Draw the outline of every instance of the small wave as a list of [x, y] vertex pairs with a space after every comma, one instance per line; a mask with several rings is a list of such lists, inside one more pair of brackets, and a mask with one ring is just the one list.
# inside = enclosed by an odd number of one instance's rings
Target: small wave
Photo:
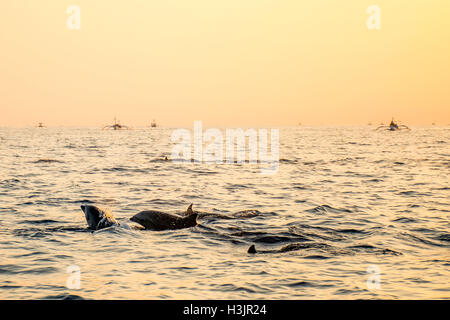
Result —
[[407, 196], [418, 197], [429, 196], [432, 194], [426, 193], [422, 193], [415, 191], [410, 190], [408, 191], [404, 191], [397, 193], [400, 195]]
[[325, 161], [323, 160], [319, 160], [315, 161], [307, 161], [303, 162], [303, 165], [310, 166], [318, 165], [323, 164], [325, 164]]
[[348, 209], [343, 209], [335, 208], [331, 206], [327, 205], [320, 205], [313, 208], [305, 210], [306, 212], [313, 213], [351, 213], [352, 211]]
[[255, 291], [250, 288], [245, 287], [241, 286], [237, 286], [233, 284], [222, 284], [216, 286], [220, 289], [218, 290], [229, 291], [242, 291], [250, 293], [256, 293]]
[[247, 209], [249, 210], [244, 210], [233, 213], [232, 216], [236, 218], [250, 218], [255, 217], [261, 215], [261, 212], [257, 210], [253, 209]]
[[239, 189], [245, 189], [253, 187], [251, 185], [237, 184], [228, 184], [225, 188], [229, 190], [234, 190], [232, 191]]
[[[198, 219], [204, 219], [209, 220], [207, 219], [213, 220], [222, 219], [229, 220], [234, 219], [234, 217], [226, 215], [214, 213], [210, 213], [206, 212], [196, 211], [197, 214], [198, 212]], [[185, 215], [185, 212], [181, 212], [183, 213], [176, 213], [181, 216]]]
[[95, 201], [87, 199], [81, 199], [79, 200], [68, 200], [67, 202], [71, 204], [78, 204], [82, 203], [83, 204], [94, 204], [95, 202]]
[[344, 233], [355, 234], [366, 234], [367, 232], [363, 230], [353, 229], [336, 229], [336, 232]]
[[297, 164], [298, 162], [298, 160], [282, 159], [279, 160], [280, 163], [293, 164]]
[[276, 243], [293, 241], [293, 239], [285, 236], [260, 236], [262, 237], [257, 237], [253, 239], [252, 238], [252, 242], [259, 243]]
[[124, 223], [121, 225], [116, 225], [109, 227], [97, 230], [91, 231], [93, 230], [88, 230], [93, 234], [101, 234], [105, 233], [114, 234], [120, 234], [118, 235], [125, 234], [133, 234], [134, 230], [143, 230], [140, 226], [136, 226], [136, 228], [135, 229], [133, 225], [131, 228], [128, 224]]
[[366, 180], [363, 182], [375, 182], [375, 183], [379, 182], [383, 182], [383, 179], [374, 178], [372, 179]]
[[207, 175], [218, 174], [218, 172], [217, 171], [205, 170], [201, 170], [189, 169], [185, 171], [187, 171], [187, 172], [196, 174], [201, 175]]
[[447, 244], [443, 244], [428, 240], [420, 237], [416, 235], [411, 234], [404, 232], [400, 234], [402, 235], [402, 236], [407, 238], [409, 240], [411, 239], [424, 244], [432, 246], [442, 247], [446, 247], [449, 245]]
[[242, 230], [236, 231], [231, 233], [230, 235], [236, 237], [243, 237], [248, 241], [254, 243], [265, 243], [269, 244], [280, 243], [292, 242], [296, 241], [297, 242], [310, 241], [310, 239], [301, 235], [296, 234], [292, 233], [272, 233], [253, 231], [247, 231]]
[[61, 294], [63, 295], [48, 296], [41, 298], [44, 300], [84, 300], [86, 299], [82, 297], [77, 295], [69, 294]]
[[367, 250], [368, 249], [372, 250], [376, 248], [375, 247], [371, 245], [364, 244], [362, 245], [356, 245], [348, 247], [348, 248], [355, 249], [363, 249]]
[[7, 179], [2, 181], [2, 183], [12, 184], [14, 183], [18, 183], [21, 181], [17, 179], [12, 178], [14, 179]]
[[359, 244], [361, 245], [356, 245], [347, 247], [347, 249], [349, 249], [357, 251], [362, 251], [368, 253], [380, 254], [387, 255], [391, 255], [395, 256], [402, 255], [402, 253], [389, 249], [378, 248], [372, 245], [366, 244]]
[[320, 255], [309, 255], [302, 258], [306, 259], [319, 260], [323, 260], [330, 259], [331, 257]]
[[58, 227], [36, 228], [22, 228], [13, 230], [13, 233], [15, 236], [27, 238], [40, 238], [53, 235], [56, 232], [88, 232], [89, 230], [85, 228], [75, 227], [58, 226]]
[[31, 229], [17, 229], [13, 231], [13, 234], [19, 237], [30, 238], [40, 238], [48, 235], [50, 234], [44, 231], [43, 230], [30, 228]]
[[30, 268], [26, 269], [20, 266], [14, 265], [0, 265], [0, 274], [40, 274], [53, 273], [58, 271], [58, 269], [53, 267], [40, 267]]
[[31, 162], [37, 164], [44, 163], [63, 163], [64, 161], [53, 159], [41, 159]]
[[391, 221], [395, 222], [408, 223], [414, 223], [418, 221], [412, 218], [404, 217], [400, 217], [402, 218], [398, 218]]
[[33, 268], [22, 270], [19, 272], [22, 274], [41, 274], [54, 273], [58, 271], [58, 269], [53, 267], [36, 267], [38, 268]]
[[38, 251], [34, 251], [32, 252], [31, 252], [23, 254], [14, 255], [13, 257], [15, 258], [26, 257], [32, 257], [36, 256], [45, 255], [45, 253], [43, 252]]
[[331, 253], [336, 251], [333, 247], [325, 243], [307, 242], [304, 242], [300, 243], [294, 243], [288, 244], [284, 246], [277, 250], [270, 250], [266, 252], [275, 252], [284, 253], [294, 251], [310, 249], [324, 250]]
[[444, 233], [442, 234], [441, 234], [435, 237], [436, 240], [450, 242], [450, 234]]
[[399, 255], [403, 255], [401, 254], [403, 253], [399, 252], [389, 249], [379, 249], [377, 252], [381, 254], [385, 254], [397, 256]]
[[110, 168], [104, 168], [103, 171], [112, 172], [117, 172], [128, 171], [129, 169], [130, 168], [120, 167], [112, 167]]
[[7, 289], [5, 290], [12, 289], [18, 289], [23, 288], [22, 286], [12, 285], [2, 285], [1, 284], [0, 289]]
[[348, 236], [345, 233], [343, 234], [338, 233], [337, 231], [331, 228], [320, 227], [316, 227], [302, 224], [294, 224], [290, 223], [289, 230], [291, 233], [305, 237], [313, 239], [319, 239], [329, 241], [341, 241], [347, 239]]
[[49, 219], [45, 219], [41, 220], [27, 220], [21, 221], [21, 224], [30, 224], [37, 225], [44, 224], [61, 223], [61, 222]]
[[112, 167], [110, 168], [104, 168], [103, 171], [110, 172], [125, 172], [142, 173], [148, 173], [148, 170], [143, 169], [139, 168], [123, 167]]
[[16, 274], [21, 272], [21, 267], [16, 265], [8, 264], [6, 265], [0, 265], [0, 274]]
[[316, 284], [315, 286], [312, 282], [304, 281], [297, 281], [299, 282], [295, 282], [293, 283], [287, 284], [287, 286], [292, 287], [316, 287]]

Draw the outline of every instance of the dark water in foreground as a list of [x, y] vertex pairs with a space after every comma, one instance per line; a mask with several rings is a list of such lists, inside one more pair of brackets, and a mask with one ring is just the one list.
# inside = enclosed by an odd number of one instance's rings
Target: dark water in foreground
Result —
[[[103, 131], [96, 128], [28, 128], [22, 129], [0, 128], [0, 299], [81, 297], [87, 299], [269, 299], [450, 298], [450, 168], [449, 127], [426, 127], [398, 132], [376, 132], [370, 127], [280, 128], [280, 165], [278, 173], [272, 176], [261, 175], [257, 165], [177, 164], [161, 159], [172, 152], [171, 129], [150, 128], [127, 131]], [[203, 217], [196, 228], [158, 232], [129, 230], [118, 228], [93, 233], [88, 231], [80, 205], [86, 203], [110, 208], [119, 221], [125, 221], [140, 210], [156, 209], [174, 212], [184, 210], [191, 201], [198, 211], [228, 216], [227, 218]], [[67, 289], [67, 268], [73, 265], [80, 267], [81, 289]], [[296, 244], [298, 251], [246, 254], [250, 244], [256, 244], [257, 250], [276, 250], [288, 244]], [[379, 270], [380, 288], [367, 287], [368, 270]]]

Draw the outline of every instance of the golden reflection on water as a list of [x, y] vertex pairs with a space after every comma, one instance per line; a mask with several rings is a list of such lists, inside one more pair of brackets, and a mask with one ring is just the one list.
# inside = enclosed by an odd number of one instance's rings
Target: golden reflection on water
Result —
[[[265, 299], [448, 298], [450, 228], [448, 214], [449, 132], [447, 128], [415, 128], [407, 133], [376, 132], [365, 127], [280, 128], [280, 169], [275, 176], [261, 176], [257, 167], [246, 165], [177, 164], [157, 160], [171, 152], [170, 129], [160, 128], [152, 131], [141, 129], [128, 132], [106, 132], [96, 129], [47, 128], [45, 132], [32, 129], [0, 129], [2, 161], [0, 165], [0, 208], [3, 226], [0, 232], [0, 251], [3, 257], [0, 266], [0, 298], [63, 298], [69, 295], [90, 299]], [[196, 228], [159, 232], [116, 229], [92, 233], [86, 230], [86, 223], [79, 205], [86, 203], [109, 207], [119, 221], [124, 222], [140, 210], [153, 209], [178, 212], [193, 202], [195, 211], [228, 215], [234, 219], [201, 218]], [[319, 245], [297, 251], [247, 254], [248, 245], [255, 243], [258, 251], [281, 249], [285, 244], [298, 242]], [[80, 267], [81, 286], [79, 290], [66, 288], [67, 268], [72, 265]], [[380, 290], [368, 290], [366, 269], [376, 265], [380, 270]], [[256, 214], [236, 216], [237, 211], [253, 209]], [[60, 160], [56, 162], [36, 162], [44, 158]]]

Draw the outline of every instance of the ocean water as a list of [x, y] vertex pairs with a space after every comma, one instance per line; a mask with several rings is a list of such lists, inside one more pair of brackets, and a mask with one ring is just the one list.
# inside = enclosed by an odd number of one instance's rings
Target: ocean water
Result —
[[[103, 131], [97, 128], [0, 128], [0, 299], [283, 299], [423, 299], [450, 298], [450, 127], [413, 127], [411, 131], [374, 131], [372, 126], [360, 127], [302, 127], [280, 128], [280, 166], [275, 175], [262, 175], [257, 164], [182, 164], [162, 160], [172, 151], [171, 128], [139, 128], [127, 131]], [[80, 205], [91, 204], [111, 210], [119, 221], [124, 222], [139, 211], [152, 209], [172, 212], [183, 211], [190, 203], [203, 214], [197, 227], [173, 231], [145, 231], [115, 228], [94, 232], [89, 231]], [[67, 288], [71, 265], [80, 270], [80, 288]], [[259, 253], [247, 254], [250, 244], [255, 244]], [[287, 245], [298, 250], [279, 250]]]

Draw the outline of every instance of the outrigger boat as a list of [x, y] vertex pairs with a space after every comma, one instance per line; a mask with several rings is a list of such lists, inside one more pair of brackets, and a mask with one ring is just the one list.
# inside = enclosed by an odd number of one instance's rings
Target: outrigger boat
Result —
[[128, 131], [129, 127], [128, 126], [122, 125], [115, 119], [117, 118], [114, 118], [114, 123], [113, 125], [109, 125], [104, 127], [103, 130], [105, 129], [109, 129], [118, 130], [127, 129]]
[[389, 131], [395, 131], [403, 129], [411, 130], [410, 128], [405, 125], [400, 125], [395, 122], [393, 118], [392, 119], [388, 127], [383, 125], [378, 127], [376, 130], [383, 128]]
[[157, 125], [155, 119], [153, 119], [153, 121], [151, 123], [151, 127], [157, 127]]
[[45, 125], [41, 122], [39, 122], [37, 126], [39, 128], [45, 128]]

